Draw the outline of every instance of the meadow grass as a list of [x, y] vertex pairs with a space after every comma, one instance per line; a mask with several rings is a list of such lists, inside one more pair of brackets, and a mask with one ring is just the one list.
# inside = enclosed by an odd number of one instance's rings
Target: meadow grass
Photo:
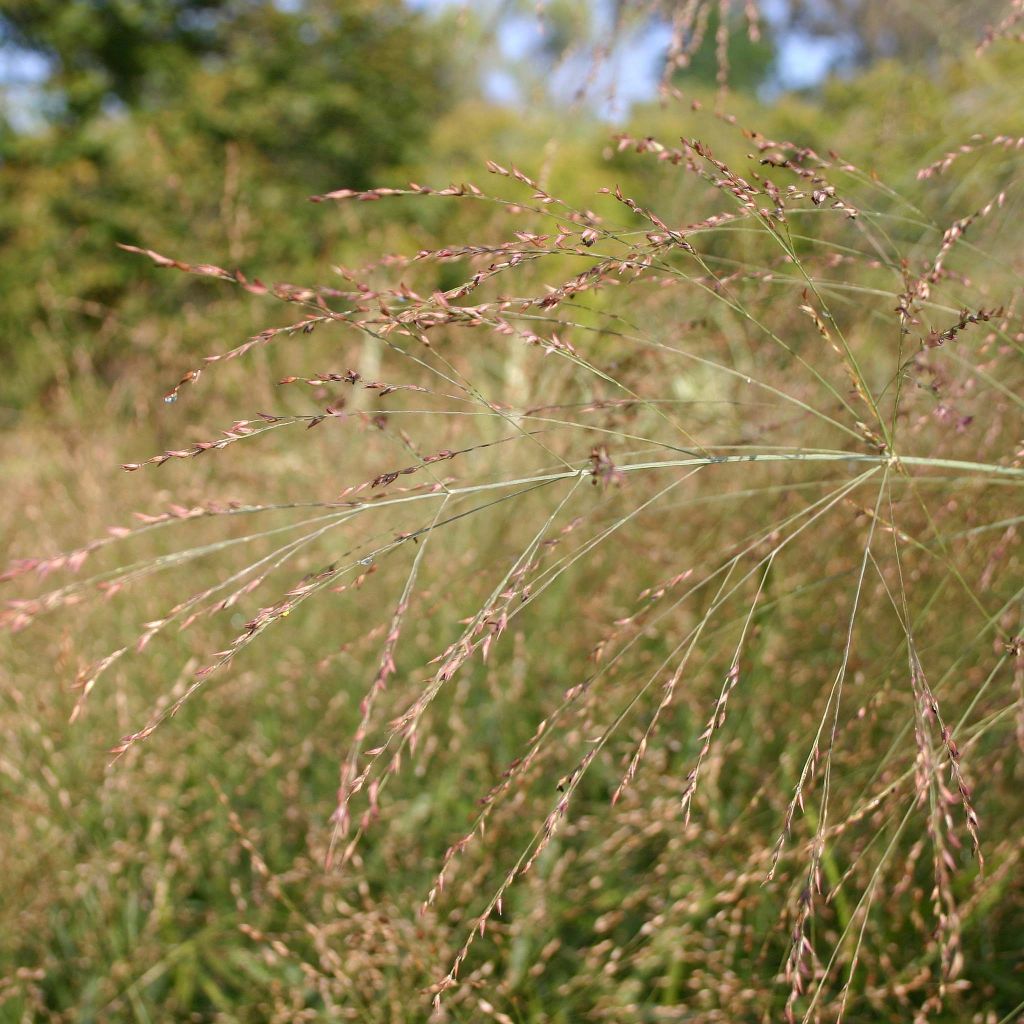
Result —
[[[3, 663], [4, 795], [12, 813], [3, 858], [0, 1020], [467, 1020], [525, 1021], [1014, 1020], [1021, 1007], [1020, 755], [1024, 742], [1020, 528], [1022, 339], [1010, 222], [1020, 211], [1016, 180], [996, 171], [996, 191], [971, 207], [929, 203], [928, 189], [958, 167], [938, 164], [908, 196], [843, 157], [756, 135], [710, 113], [706, 122], [750, 151], [739, 165], [696, 139], [617, 138], [619, 158], [650, 162], [658, 186], [647, 197], [624, 195], [613, 181], [585, 206], [513, 166], [488, 165], [495, 182], [331, 193], [321, 203], [468, 203], [479, 209], [472, 239], [340, 271], [332, 287], [263, 285], [235, 271], [143, 251], [142, 258], [289, 304], [282, 322], [170, 381], [161, 415], [127, 438], [107, 411], [125, 395], [93, 396], [89, 432], [42, 422], [4, 442], [11, 598], [0, 615], [12, 638]], [[459, 272], [452, 288], [432, 289], [437, 263]], [[989, 183], [982, 158], [957, 187]]]

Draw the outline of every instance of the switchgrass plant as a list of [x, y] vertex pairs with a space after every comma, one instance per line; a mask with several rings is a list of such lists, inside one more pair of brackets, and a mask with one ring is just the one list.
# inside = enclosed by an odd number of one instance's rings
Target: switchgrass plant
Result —
[[[326, 218], [342, 203], [463, 203], [472, 210], [473, 237], [338, 270], [331, 285], [268, 285], [241, 272], [134, 249], [159, 266], [208, 277], [293, 307], [285, 320], [187, 371], [162, 397], [174, 415], [198, 407], [232, 374], [252, 391], [253, 405], [228, 427], [124, 462], [134, 481], [163, 473], [159, 506], [57, 556], [21, 557], [8, 567], [3, 625], [16, 635], [6, 697], [15, 746], [4, 776], [23, 804], [5, 858], [19, 904], [4, 913], [47, 924], [6, 935], [5, 1013], [44, 1019], [420, 1020], [882, 1020], [1011, 1022], [1021, 1013], [1021, 759], [1024, 737], [1020, 531], [1023, 452], [1017, 165], [952, 150], [902, 191], [845, 156], [748, 130], [727, 115], [685, 110], [683, 138], [616, 137], [617, 157], [650, 164], [651, 193], [630, 196], [612, 181], [586, 204], [550, 189], [542, 174], [491, 161], [485, 181], [317, 195]], [[64, 675], [86, 654], [73, 694], [16, 682], [41, 676], [25, 639], [38, 632]], [[77, 722], [59, 750], [42, 730], [52, 711]], [[200, 495], [174, 500], [193, 464], [209, 475]], [[747, 154], [727, 161], [695, 134], [701, 127]], [[289, 370], [271, 390], [256, 372], [285, 363]], [[110, 769], [82, 730], [109, 739]], [[980, 203], [961, 208], [956, 197], [991, 187]], [[46, 870], [60, 896], [32, 882]], [[991, 139], [998, 160], [1015, 146]], [[226, 479], [246, 494], [216, 493]]]

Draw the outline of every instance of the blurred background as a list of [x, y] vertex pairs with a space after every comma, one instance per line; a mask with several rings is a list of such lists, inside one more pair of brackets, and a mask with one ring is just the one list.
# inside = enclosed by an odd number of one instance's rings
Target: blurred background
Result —
[[[114, 242], [175, 249], [188, 239], [195, 256], [240, 266], [257, 260], [262, 274], [301, 273], [355, 258], [365, 244], [299, 201], [306, 194], [478, 169], [483, 158], [506, 159], [533, 150], [577, 168], [581, 177], [600, 168], [603, 122], [627, 123], [635, 107], [654, 102], [672, 43], [672, 21], [687, 5], [607, 3], [530, 4], [233, 2], [10, 2], [2, 7], [0, 146], [3, 174], [3, 274], [6, 318], [0, 415], [12, 423], [26, 407], [88, 377], [113, 388], [142, 359], [146, 372], [196, 342], [174, 284], [144, 278], [136, 261], [115, 252]], [[842, 136], [842, 118], [871, 116], [852, 109], [856, 81], [873, 72], [878, 105], [901, 100], [918, 120], [903, 130], [916, 135], [938, 114], [939, 58], [978, 38], [1000, 12], [996, 0], [967, 4], [777, 1], [756, 7], [722, 6], [731, 24], [726, 74], [731, 88], [771, 108], [821, 104], [820, 135], [828, 118]], [[718, 4], [701, 6], [700, 44], [674, 80], [689, 89], [716, 85]], [[440, 224], [409, 225], [412, 243], [419, 227], [438, 235]]]
[[[517, 166], [581, 209], [605, 186], [680, 210], [685, 196], [665, 193], [655, 166], [623, 155], [617, 136], [696, 137], [740, 159], [750, 146], [717, 110], [771, 137], [843, 154], [895, 193], [916, 189], [918, 171], [974, 135], [1024, 136], [1019, 6], [995, 0], [771, 0], [739, 2], [348, 0], [0, 0], [0, 473], [6, 497], [0, 516], [3, 564], [74, 549], [132, 517], [215, 501], [325, 501], [361, 477], [359, 440], [318, 449], [271, 439], [259, 459], [229, 454], [133, 475], [117, 467], [221, 431], [242, 414], [309, 411], [275, 387], [282, 374], [353, 367], [369, 380], [383, 375], [379, 345], [353, 341], [341, 355], [318, 335], [301, 370], [289, 338], [164, 401], [184, 371], [295, 315], [227, 283], [159, 268], [118, 243], [295, 287], [409, 280], [421, 296], [459, 285], [464, 270], [441, 259], [406, 270], [390, 256], [507, 237], [506, 209], [438, 199], [334, 205], [307, 201], [331, 190], [479, 182], [487, 161]], [[391, 604], [312, 612], [111, 768], [108, 751], [203, 662], [200, 648], [181, 635], [131, 664], [119, 661], [80, 719], [68, 724], [84, 668], [183, 595], [151, 581], [126, 601], [49, 617], [0, 638], [0, 797], [8, 811], [0, 853], [0, 1021], [420, 1021], [430, 1014], [428, 987], [442, 977], [473, 921], [460, 904], [504, 870], [501, 849], [471, 859], [454, 900], [417, 915], [445, 851], [542, 717], [540, 705], [515, 723], [509, 710], [535, 700], [523, 635], [511, 639], [500, 670], [483, 670], [483, 698], [455, 697], [447, 740], [427, 749], [353, 873], [322, 871], [340, 764], [359, 717], [358, 699], [376, 669]], [[747, 931], [700, 937], [722, 891], [750, 908], [743, 856], [712, 845], [692, 854], [700, 864], [730, 864], [711, 886], [701, 866], [675, 899], [701, 892], [686, 928], [644, 940], [643, 925], [672, 903], [664, 893], [629, 915], [649, 873], [691, 853], [671, 847], [670, 812], [657, 802], [656, 775], [686, 776], [668, 747], [648, 791], [607, 822], [607, 779], [580, 818], [586, 825], [513, 901], [518, 924], [489, 938], [469, 984], [439, 1012], [439, 1020], [779, 1020], [785, 1000], [765, 1003], [756, 965], [786, 955], [757, 945], [778, 904], [751, 909]], [[870, 995], [917, 925], [894, 927], [848, 1009], [847, 1020], [1013, 1021], [1021, 991], [1019, 858], [1008, 856], [965, 941], [980, 968], [944, 1009], [929, 1011], [908, 967], [898, 987]], [[944, 178], [904, 217], [945, 225], [1017, 179], [1009, 154], [960, 182]], [[588, 596], [578, 639], [549, 622], [542, 676], [561, 694], [599, 632]], [[474, 371], [513, 404], [537, 397], [531, 366], [485, 353]], [[440, 590], [417, 627], [416, 650], [444, 650], [438, 619], [467, 611]], [[514, 813], [498, 827], [499, 845], [528, 835]], [[160, 559], [175, 549], [145, 538], [137, 557]], [[772, 743], [754, 719], [741, 746]], [[777, 816], [800, 767], [787, 764]], [[349, 408], [374, 413], [375, 399], [360, 392]], [[706, 700], [679, 728], [699, 731]], [[23, 600], [21, 573], [2, 597]], [[693, 943], [696, 968], [672, 947]], [[450, 557], [467, 574], [470, 548]], [[621, 364], [631, 381], [653, 370]], [[53, 604], [78, 604], [69, 590]]]
[[[262, 274], [300, 276], [384, 247], [384, 235], [358, 238], [301, 201], [306, 194], [423, 177], [449, 179], [494, 160], [535, 152], [575, 169], [581, 179], [600, 170], [608, 122], [626, 124], [635, 108], [655, 102], [672, 39], [672, 20], [687, 4], [569, 3], [522, 4], [245, 2], [7, 2], [2, 7], [0, 150], [3, 176], [2, 273], [5, 302], [0, 413], [10, 425], [28, 406], [54, 398], [87, 378], [119, 393], [139, 362], [145, 375], [196, 349], [198, 332], [184, 325], [198, 308], [171, 282], [146, 276], [136, 261], [115, 251], [116, 242], [177, 251], [187, 240], [195, 260], [257, 266]], [[872, 121], [861, 100], [869, 73], [878, 108], [899, 101], [916, 119], [903, 130], [919, 137], [940, 112], [939, 56], [973, 44], [999, 13], [1000, 3], [942, 4], [777, 0], [744, 10], [732, 3], [727, 78], [732, 89], [773, 110], [782, 127], [794, 117], [813, 123], [809, 103], [822, 111], [811, 134], [844, 136], [853, 117]], [[697, 91], [716, 84], [718, 5], [701, 4], [700, 44], [675, 82]], [[412, 245], [444, 232], [437, 221], [405, 225]], [[210, 311], [203, 310], [206, 338], [215, 336]], [[401, 249], [401, 235], [391, 234], [386, 245]]]

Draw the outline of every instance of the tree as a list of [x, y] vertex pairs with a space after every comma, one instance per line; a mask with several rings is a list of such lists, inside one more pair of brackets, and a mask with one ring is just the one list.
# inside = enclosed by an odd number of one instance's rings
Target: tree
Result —
[[[442, 25], [396, 0], [305, 0], [287, 5], [260, 0], [0, 0], [0, 46], [44, 58], [50, 73], [41, 86], [43, 130], [20, 133], [0, 124], [0, 291], [11, 297], [0, 354], [9, 369], [0, 385], [0, 404], [19, 406], [71, 366], [102, 368], [125, 358], [127, 341], [114, 331], [125, 302], [139, 301], [138, 268], [117, 254], [116, 241], [183, 249], [186, 243], [205, 247], [209, 260], [240, 259], [227, 242], [223, 197], [233, 189], [251, 224], [261, 223], [261, 273], [323, 257], [324, 222], [304, 200], [310, 193], [371, 184], [387, 168], [416, 159], [434, 121], [455, 96]], [[167, 301], [154, 293], [152, 314], [172, 313], [182, 296]]]
[[439, 33], [399, 0], [308, 0], [285, 7], [269, 0], [95, 0], [73, 3], [56, 0], [0, 0], [0, 45], [34, 53], [49, 62], [50, 73], [43, 87], [48, 119], [74, 132], [90, 120], [121, 109], [151, 114], [187, 115], [189, 129], [222, 142], [237, 141], [314, 176], [310, 189], [331, 184], [324, 175], [362, 186], [374, 167], [402, 160], [448, 102], [451, 84]]
[[0, 7], [0, 42], [5, 48], [27, 50], [45, 58], [52, 68], [45, 87], [51, 100], [50, 113], [74, 122], [95, 115], [109, 99], [134, 107], [146, 93], [157, 93], [197, 59], [223, 51], [231, 26], [243, 9], [254, 5], [243, 0], [161, 0], [152, 3], [141, 0], [4, 0]]

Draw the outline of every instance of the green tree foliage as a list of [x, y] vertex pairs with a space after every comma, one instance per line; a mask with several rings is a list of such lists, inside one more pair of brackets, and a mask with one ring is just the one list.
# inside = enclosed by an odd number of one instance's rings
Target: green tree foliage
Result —
[[45, 88], [53, 101], [48, 110], [66, 120], [79, 121], [95, 115], [104, 102], [113, 98], [132, 107], [148, 96], [157, 96], [195, 60], [224, 49], [229, 26], [248, 5], [242, 0], [164, 0], [154, 3], [132, 0], [6, 0], [0, 6], [0, 38], [7, 47], [13, 46], [39, 54], [50, 62], [52, 71]]
[[116, 241], [196, 251], [211, 261], [241, 259], [246, 253], [246, 232], [260, 225], [259, 261], [267, 273], [291, 271], [325, 254], [324, 220], [302, 202], [304, 195], [337, 187], [365, 187], [386, 167], [411, 162], [453, 93], [441, 28], [397, 0], [315, 0], [286, 6], [271, 2], [99, 0], [95, 3], [23, 3], [10, 0], [0, 10], [2, 41], [47, 58], [52, 73], [43, 86], [46, 130], [24, 136], [7, 132], [0, 140], [0, 287], [8, 297], [8, 322], [0, 352], [9, 370], [0, 386], [0, 405], [19, 407], [71, 365], [118, 373], [140, 337], [128, 338], [118, 329], [125, 303], [147, 302], [150, 315], [178, 310], [183, 292], [137, 288], [139, 266], [117, 254]]
[[353, 188], [368, 184], [372, 171], [407, 158], [429, 131], [431, 121], [445, 108], [451, 91], [440, 34], [433, 33], [398, 0], [358, 3], [318, 0], [292, 12], [267, 3], [241, 13], [225, 41], [224, 54], [193, 77], [186, 99], [190, 128], [218, 140], [242, 142], [302, 178], [312, 191], [342, 181]]

